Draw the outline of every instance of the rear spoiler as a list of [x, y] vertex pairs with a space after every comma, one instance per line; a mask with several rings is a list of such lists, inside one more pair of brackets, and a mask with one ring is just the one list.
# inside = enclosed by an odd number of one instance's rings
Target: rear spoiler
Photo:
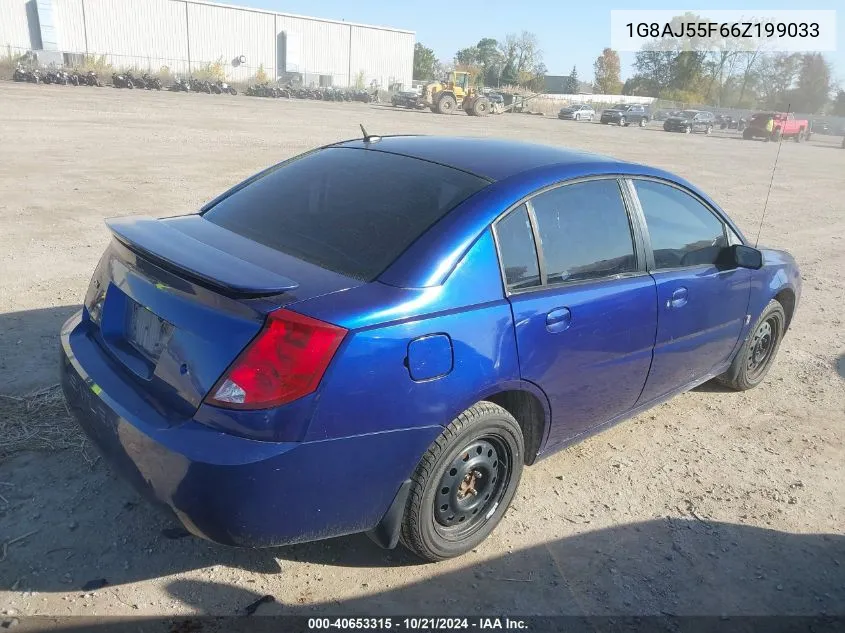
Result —
[[198, 283], [230, 296], [258, 297], [275, 295], [295, 289], [299, 286], [297, 282], [277, 273], [240, 258], [201, 241], [179, 230], [170, 224], [153, 218], [136, 216], [106, 220], [106, 225], [117, 240], [132, 251], [173, 272], [193, 279]]

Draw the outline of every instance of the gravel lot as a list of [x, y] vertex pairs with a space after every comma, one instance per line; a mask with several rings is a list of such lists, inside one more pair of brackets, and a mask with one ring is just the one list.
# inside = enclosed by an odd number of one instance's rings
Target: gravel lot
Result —
[[[838, 137], [816, 137], [807, 144], [783, 143], [760, 243], [790, 250], [802, 266], [805, 296], [768, 381], [750, 393], [727, 393], [707, 385], [528, 468], [513, 508], [486, 544], [461, 559], [435, 565], [419, 564], [403, 551], [383, 552], [362, 536], [263, 551], [237, 551], [180, 536], [171, 521], [146, 505], [98, 459], [93, 449], [19, 453], [0, 461], [0, 610], [9, 614], [81, 615], [234, 614], [265, 593], [276, 598], [257, 613], [389, 613], [638, 614], [845, 614], [845, 326], [845, 156]], [[710, 191], [750, 236], [756, 233], [778, 145], [740, 141], [736, 132], [690, 137], [665, 133], [658, 127], [624, 129], [524, 115], [470, 118], [462, 114], [447, 117], [375, 106], [1, 83], [0, 94], [0, 393], [16, 396], [55, 383], [58, 327], [80, 304], [93, 268], [108, 239], [104, 217], [129, 214], [168, 215], [191, 211], [222, 190], [263, 167], [322, 143], [358, 136], [361, 122], [371, 134], [422, 133], [518, 138], [588, 149], [673, 170]], [[5, 398], [3, 426], [25, 413], [23, 403]], [[109, 583], [97, 591], [82, 588], [98, 578]]]

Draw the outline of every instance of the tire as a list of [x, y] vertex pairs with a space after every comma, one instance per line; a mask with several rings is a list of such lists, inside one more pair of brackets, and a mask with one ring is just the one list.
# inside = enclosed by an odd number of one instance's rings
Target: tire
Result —
[[727, 371], [716, 378], [719, 383], [737, 391], [748, 390], [760, 384], [765, 378], [776, 356], [785, 331], [786, 319], [783, 307], [777, 300], [771, 300], [760, 315]]
[[708, 125], [705, 130], [705, 134], [709, 136], [710, 135], [711, 135], [713, 130], [713, 126], [712, 125]]
[[618, 125], [621, 127], [625, 127], [627, 124], [625, 117], [623, 116], [624, 117], [620, 117]]
[[648, 122], [646, 118], [641, 118], [639, 122], [639, 127], [646, 127], [647, 123]]
[[489, 100], [485, 97], [478, 97], [472, 105], [472, 112], [475, 116], [482, 117], [486, 116], [490, 114], [490, 109], [491, 105]]
[[[483, 400], [469, 408], [448, 425], [423, 456], [412, 477], [412, 482], [402, 521], [400, 539], [407, 548], [423, 559], [434, 562], [458, 556], [472, 550], [491, 533], [507, 510], [517, 489], [523, 468], [524, 442], [519, 424], [504, 408]], [[473, 494], [461, 494], [459, 490], [468, 485]]]
[[438, 100], [436, 104], [436, 112], [440, 114], [452, 114], [455, 110], [457, 105], [455, 97], [450, 94], [443, 94]]
[[684, 128], [684, 133], [687, 134], [691, 134], [692, 130], [693, 129], [689, 126], [688, 126]]

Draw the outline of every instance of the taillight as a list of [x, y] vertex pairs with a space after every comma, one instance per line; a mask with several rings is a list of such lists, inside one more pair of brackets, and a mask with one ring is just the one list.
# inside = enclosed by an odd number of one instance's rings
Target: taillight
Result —
[[309, 394], [315, 390], [346, 333], [345, 329], [284, 309], [280, 309], [269, 314], [261, 332], [240, 355], [211, 391], [207, 401], [214, 406], [241, 409], [264, 409], [285, 404]]

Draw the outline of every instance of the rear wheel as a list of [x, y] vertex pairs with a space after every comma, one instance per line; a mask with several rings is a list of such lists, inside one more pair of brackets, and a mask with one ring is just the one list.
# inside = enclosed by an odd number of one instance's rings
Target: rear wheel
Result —
[[705, 134], [710, 136], [713, 130], [713, 126], [712, 125], [708, 125], [705, 130]]
[[642, 127], [646, 127], [647, 123], [647, 119], [645, 118], [641, 118], [639, 122], [639, 126]]
[[782, 305], [776, 300], [772, 300], [763, 311], [727, 371], [715, 379], [720, 383], [738, 391], [751, 389], [763, 381], [769, 370], [776, 355], [785, 330], [786, 318]]
[[447, 426], [423, 457], [414, 474], [401, 529], [401, 539], [404, 545], [423, 559], [437, 561], [461, 555], [478, 545], [492, 532], [506, 511], [514, 495], [522, 473], [524, 444], [519, 424], [504, 408], [484, 400], [468, 409]]

